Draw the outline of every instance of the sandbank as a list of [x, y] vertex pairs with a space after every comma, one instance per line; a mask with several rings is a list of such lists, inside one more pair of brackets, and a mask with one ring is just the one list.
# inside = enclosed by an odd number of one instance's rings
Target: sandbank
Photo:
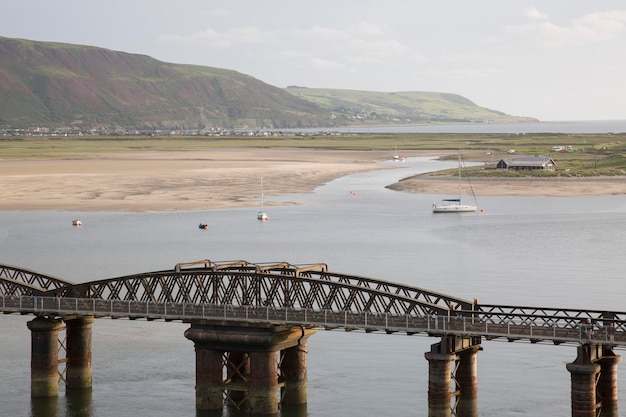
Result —
[[[472, 188], [476, 196], [540, 196], [563, 197], [613, 195], [626, 194], [626, 177], [620, 176], [613, 177], [569, 177], [547, 178], [528, 177], [510, 178], [471, 178], [471, 188], [467, 184], [462, 184], [462, 194], [471, 195]], [[450, 196], [454, 196], [458, 194], [459, 183], [457, 178], [444, 176], [419, 175], [402, 180], [397, 183], [388, 186], [388, 188], [399, 191], [423, 194], [444, 194]]]
[[[0, 159], [0, 210], [120, 211], [131, 212], [170, 211], [188, 211], [257, 206], [260, 202], [261, 182], [263, 177], [263, 192], [267, 196], [309, 193], [329, 181], [351, 173], [394, 168], [378, 162], [390, 159], [389, 151], [354, 151], [274, 148], [237, 148], [237, 149], [162, 151], [96, 155], [81, 159]], [[480, 196], [508, 195], [515, 196], [572, 196], [626, 194], [626, 180], [623, 176], [606, 178], [520, 179], [477, 179], [472, 181], [475, 193]], [[399, 191], [428, 194], [454, 195], [458, 190], [458, 183], [455, 178], [423, 175], [403, 180], [388, 187]], [[441, 152], [430, 151], [406, 152], [406, 156], [438, 156]], [[294, 196], [294, 200], [269, 201], [265, 204], [301, 204]]]
[[[336, 178], [352, 173], [386, 168], [377, 162], [390, 158], [389, 151], [351, 151], [268, 148], [240, 148], [234, 149], [133, 152], [126, 154], [93, 155], [86, 159], [0, 159], [0, 210], [120, 211], [133, 212], [164, 211], [186, 211], [255, 206], [260, 205], [261, 181], [263, 177], [263, 191], [266, 196], [312, 192], [316, 187]], [[298, 201], [286, 201], [281, 204], [299, 204]]]

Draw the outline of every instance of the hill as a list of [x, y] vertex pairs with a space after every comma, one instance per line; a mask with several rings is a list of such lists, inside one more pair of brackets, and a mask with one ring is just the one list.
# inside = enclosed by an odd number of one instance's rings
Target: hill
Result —
[[87, 46], [25, 40], [0, 37], [0, 127], [71, 127], [86, 129], [101, 127], [131, 129], [166, 129], [290, 128], [323, 127], [373, 123], [380, 124], [433, 122], [504, 122], [533, 120], [528, 118], [517, 118], [480, 107], [459, 95], [427, 92], [383, 93], [361, 91], [295, 88], [283, 89], [267, 84], [252, 77], [232, 70], [201, 66], [166, 63], [147, 56]]
[[174, 127], [178, 128], [243, 127], [305, 127], [324, 125], [328, 113], [311, 102], [295, 97], [281, 89], [235, 71], [208, 67], [164, 63], [147, 56], [132, 54], [85, 46], [0, 38], [0, 93], [3, 99], [0, 103], [0, 125], [25, 127], [36, 126], [91, 126], [100, 125], [137, 128]]
[[363, 124], [431, 123], [484, 123], [537, 122], [534, 118], [513, 116], [494, 110], [481, 107], [469, 100], [457, 94], [434, 92], [383, 92], [331, 89], [325, 89], [298, 87], [293, 86], [286, 89], [291, 94], [312, 102], [331, 111], [334, 122], [339, 125], [351, 124], [357, 122]]

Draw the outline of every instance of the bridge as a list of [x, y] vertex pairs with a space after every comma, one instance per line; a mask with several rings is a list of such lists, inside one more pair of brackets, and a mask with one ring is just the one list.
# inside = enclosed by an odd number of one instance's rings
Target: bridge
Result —
[[[476, 358], [482, 342], [495, 339], [577, 345], [577, 357], [565, 367], [571, 373], [572, 389], [571, 394], [572, 416], [618, 416], [617, 367], [621, 359], [613, 350], [626, 344], [626, 312], [482, 304], [476, 299], [468, 300], [388, 281], [329, 272], [326, 264], [294, 265], [287, 263], [252, 263], [242, 260], [221, 262], [203, 261], [177, 264], [173, 269], [79, 283], [8, 265], [0, 265], [0, 299], [2, 312], [35, 315], [28, 324], [32, 339], [31, 366], [31, 396], [36, 397], [56, 397], [60, 379], [68, 389], [91, 388], [91, 334], [93, 321], [102, 317], [152, 320], [181, 321], [190, 325], [184, 336], [194, 343], [196, 354], [196, 407], [200, 410], [219, 410], [226, 405], [260, 414], [276, 414], [280, 405], [306, 404], [306, 352], [308, 339], [320, 328], [353, 331], [418, 334], [438, 339], [424, 355], [429, 364], [429, 416], [477, 416], [478, 383]], [[59, 358], [59, 347], [65, 347], [66, 358]], [[67, 336], [59, 341], [59, 335], [65, 328]]]

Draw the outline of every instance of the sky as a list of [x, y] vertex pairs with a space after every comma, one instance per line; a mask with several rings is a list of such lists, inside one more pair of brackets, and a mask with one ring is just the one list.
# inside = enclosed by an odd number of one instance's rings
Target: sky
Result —
[[410, 91], [433, 91], [459, 94], [479, 105], [511, 115], [535, 117], [543, 121], [596, 120], [625, 120], [626, 115], [626, 3], [622, 0], [430, 0], [357, 0], [111, 0], [94, 2], [82, 0], [3, 0], [0, 36], [33, 40], [87, 45], [150, 56], [164, 62], [199, 65], [235, 70], [277, 87], [297, 86], [391, 92]]

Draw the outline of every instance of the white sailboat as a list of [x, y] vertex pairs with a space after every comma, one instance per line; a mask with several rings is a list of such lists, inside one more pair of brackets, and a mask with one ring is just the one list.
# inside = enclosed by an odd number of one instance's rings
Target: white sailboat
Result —
[[269, 216], [267, 214], [264, 210], [264, 202], [263, 183], [263, 179], [261, 176], [261, 205], [260, 210], [257, 215], [257, 219], [263, 221], [267, 221], [269, 220]]
[[398, 154], [397, 147], [396, 145], [395, 147], [395, 152], [393, 156], [393, 160], [396, 161], [404, 161], [405, 159], [406, 158], [402, 157]]
[[461, 160], [461, 156], [459, 152], [459, 156], [458, 177], [459, 183], [458, 198], [444, 199], [442, 204], [433, 204], [433, 213], [448, 213], [471, 212], [476, 212], [478, 207], [475, 195], [472, 187], [468, 177], [467, 179], [474, 199], [474, 204], [463, 204], [461, 198], [462, 167]]

